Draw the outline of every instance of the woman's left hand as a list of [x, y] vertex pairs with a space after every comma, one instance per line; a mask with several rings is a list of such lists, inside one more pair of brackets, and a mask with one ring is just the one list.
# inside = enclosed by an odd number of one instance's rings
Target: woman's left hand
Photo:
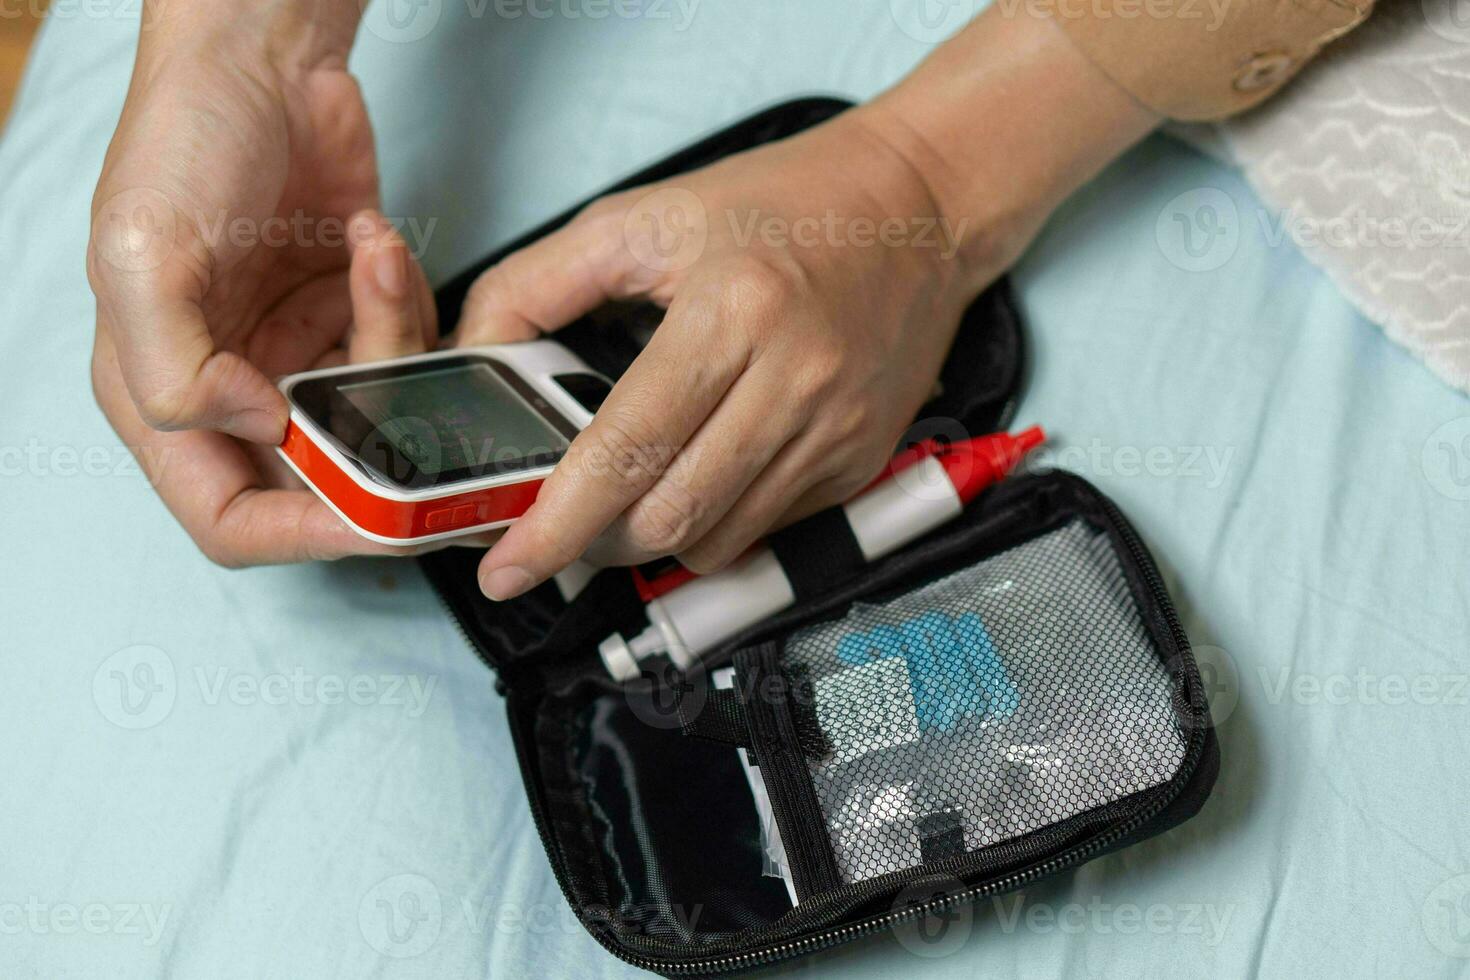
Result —
[[536, 502], [483, 559], [478, 577], [484, 593], [498, 600], [520, 595], [584, 554], [602, 564], [631, 564], [672, 553], [697, 573], [719, 569], [772, 529], [848, 499], [876, 475], [932, 390], [965, 306], [1014, 257], [1015, 249], [1001, 229], [958, 226], [942, 218], [918, 162], [859, 108], [801, 136], [743, 154], [680, 178], [601, 199], [561, 230], [484, 272], [467, 299], [455, 341], [462, 345], [528, 340], [555, 330], [611, 299], [647, 298], [668, 310], [652, 339], [544, 485]]

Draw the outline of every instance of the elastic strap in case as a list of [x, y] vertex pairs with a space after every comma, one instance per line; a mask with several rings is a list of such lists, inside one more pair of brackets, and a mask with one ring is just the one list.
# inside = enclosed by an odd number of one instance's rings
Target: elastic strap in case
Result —
[[[687, 690], [681, 693], [676, 709], [681, 734], [748, 750], [754, 758], [758, 749], [751, 735], [750, 718], [742, 693], [732, 688], [707, 688], [697, 700], [687, 696]], [[783, 688], [792, 692], [790, 710], [798, 747], [804, 755], [817, 760], [831, 752], [831, 745], [822, 732], [811, 705], [811, 687], [803, 678], [782, 676]]]
[[831, 507], [776, 532], [766, 539], [786, 575], [798, 604], [830, 592], [834, 582], [861, 571], [867, 562], [844, 511], [839, 507]]
[[794, 678], [779, 668], [780, 644], [769, 641], [735, 655], [737, 685], [744, 685], [747, 695], [744, 704], [757, 765], [769, 792], [773, 814], [783, 841], [797, 895], [810, 897], [840, 886], [841, 880], [834, 851], [807, 768], [806, 757], [811, 751], [812, 727], [799, 719], [811, 702], [802, 678]]
[[690, 698], [681, 697], [676, 711], [682, 734], [738, 747], [750, 748], [749, 730], [744, 709], [736, 692], [732, 689], [712, 689], [706, 691], [702, 700], [693, 705]]

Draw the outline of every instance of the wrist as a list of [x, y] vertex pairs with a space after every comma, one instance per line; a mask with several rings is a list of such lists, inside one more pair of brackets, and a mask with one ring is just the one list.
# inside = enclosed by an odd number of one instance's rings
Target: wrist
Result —
[[216, 62], [223, 60], [243, 65], [266, 65], [287, 74], [323, 67], [344, 67], [363, 10], [362, 0], [149, 0], [145, 0], [138, 63], [140, 71], [164, 71], [168, 66], [193, 56]]
[[947, 226], [960, 230], [960, 254], [978, 289], [1015, 260], [1054, 209], [1074, 191], [1159, 124], [1159, 117], [1136, 101], [1088, 60], [1052, 21], [1023, 13], [1008, 15], [994, 5], [932, 55], [898, 86], [857, 110], [864, 125], [890, 146], [924, 185]]

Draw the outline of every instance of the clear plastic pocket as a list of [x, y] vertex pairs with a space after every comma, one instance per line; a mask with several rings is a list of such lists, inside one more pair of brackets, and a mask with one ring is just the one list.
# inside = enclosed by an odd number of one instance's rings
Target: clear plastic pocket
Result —
[[842, 883], [849, 884], [943, 860], [1022, 837], [1171, 780], [1185, 759], [1186, 737], [1174, 712], [1172, 678], [1146, 628], [1108, 535], [1077, 520], [880, 605], [856, 602], [842, 618], [801, 629], [785, 642], [782, 671], [801, 677], [830, 751], [804, 759]]

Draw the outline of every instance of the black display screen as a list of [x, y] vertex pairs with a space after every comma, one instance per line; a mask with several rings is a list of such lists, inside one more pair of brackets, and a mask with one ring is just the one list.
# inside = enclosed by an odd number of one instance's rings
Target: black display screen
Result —
[[481, 477], [550, 465], [560, 459], [578, 430], [511, 369], [492, 358], [469, 354], [406, 365], [393, 365], [304, 380], [292, 386], [291, 399], [376, 480], [401, 489], [423, 489]]

